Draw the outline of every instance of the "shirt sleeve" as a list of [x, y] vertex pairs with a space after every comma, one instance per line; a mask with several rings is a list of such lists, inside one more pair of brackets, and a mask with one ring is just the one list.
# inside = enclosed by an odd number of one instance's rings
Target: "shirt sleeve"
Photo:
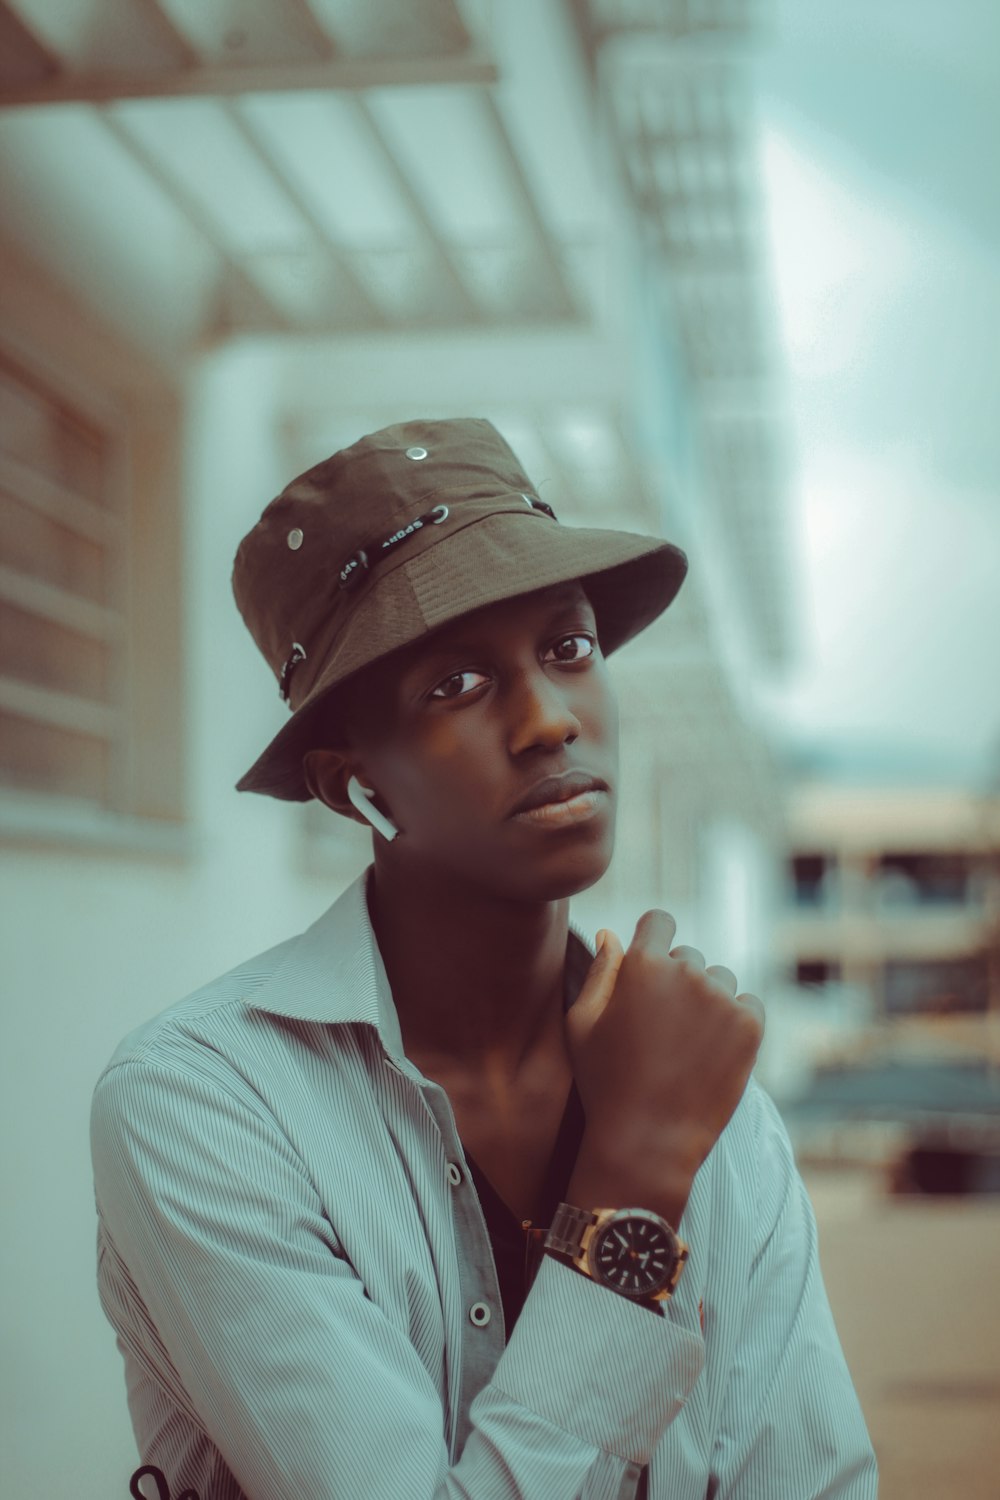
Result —
[[876, 1458], [836, 1330], [821, 1273], [815, 1215], [797, 1167], [786, 1128], [770, 1096], [751, 1079], [759, 1114], [757, 1220], [759, 1228], [747, 1279], [743, 1324], [737, 1339], [713, 1455], [716, 1500], [876, 1500], [878, 1481]]
[[[182, 1066], [145, 1057], [122, 1060], [108, 1067], [95, 1088], [91, 1114], [91, 1144], [98, 1211], [147, 1330], [135, 1358], [219, 1454], [247, 1500], [399, 1500], [502, 1500], [514, 1493], [554, 1500], [614, 1500], [634, 1492], [634, 1480], [701, 1373], [705, 1346], [699, 1337], [630, 1303], [545, 1256], [493, 1376], [471, 1404], [469, 1436], [456, 1464], [449, 1466], [442, 1398], [407, 1334], [371, 1297], [337, 1241], [335, 1208], [322, 1204], [302, 1159], [248, 1083], [223, 1080], [211, 1061]], [[191, 1485], [207, 1500], [203, 1473], [168, 1472], [155, 1422], [148, 1433], [138, 1433], [141, 1461], [161, 1466], [174, 1494]]]

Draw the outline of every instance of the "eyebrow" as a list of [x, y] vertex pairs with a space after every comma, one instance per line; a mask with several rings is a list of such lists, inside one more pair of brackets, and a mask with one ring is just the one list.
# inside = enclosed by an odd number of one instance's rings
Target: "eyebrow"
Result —
[[[424, 666], [443, 656], [449, 656], [455, 653], [473, 652], [481, 648], [482, 640], [471, 635], [465, 639], [452, 638], [429, 641], [425, 644], [419, 655], [419, 665]], [[592, 608], [590, 601], [584, 594], [564, 592], [552, 600], [547, 612], [548, 624], [554, 624], [561, 618], [578, 610]]]

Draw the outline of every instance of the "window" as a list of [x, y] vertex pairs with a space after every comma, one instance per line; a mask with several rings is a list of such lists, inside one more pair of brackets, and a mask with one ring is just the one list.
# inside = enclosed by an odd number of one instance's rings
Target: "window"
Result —
[[791, 886], [794, 903], [799, 906], [820, 906], [825, 902], [835, 865], [834, 859], [821, 853], [802, 853], [793, 856], [790, 861]]
[[114, 765], [122, 730], [116, 686], [121, 674], [121, 650], [124, 627], [120, 599], [121, 533], [112, 480], [115, 455], [113, 439], [15, 362], [0, 354], [0, 775], [5, 786], [43, 794], [58, 793], [107, 807], [114, 799]]
[[796, 961], [795, 970], [795, 981], [797, 985], [808, 987], [822, 987], [829, 983], [839, 982], [841, 975], [841, 966], [839, 961], [805, 959]]
[[972, 860], [967, 855], [960, 853], [885, 853], [880, 858], [876, 877], [879, 900], [882, 906], [931, 905], [963, 904], [969, 899]]
[[91, 320], [67, 294], [0, 245], [0, 272], [5, 278], [4, 324], [0, 332], [0, 831], [8, 839], [170, 843], [183, 815], [181, 755], [179, 429], [177, 398], [165, 376]]
[[989, 963], [986, 954], [974, 954], [969, 956], [946, 959], [891, 961], [885, 965], [884, 988], [885, 1011], [891, 1015], [924, 1013], [940, 1015], [967, 1012], [985, 1012], [989, 1007]]

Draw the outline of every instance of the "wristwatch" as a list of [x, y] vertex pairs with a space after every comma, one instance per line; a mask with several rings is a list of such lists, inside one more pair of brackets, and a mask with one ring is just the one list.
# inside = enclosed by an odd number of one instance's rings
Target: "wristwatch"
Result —
[[560, 1202], [544, 1242], [545, 1251], [568, 1257], [577, 1269], [620, 1295], [641, 1303], [659, 1303], [669, 1298], [675, 1290], [690, 1250], [664, 1218], [650, 1210], [638, 1208], [597, 1208], [590, 1210]]

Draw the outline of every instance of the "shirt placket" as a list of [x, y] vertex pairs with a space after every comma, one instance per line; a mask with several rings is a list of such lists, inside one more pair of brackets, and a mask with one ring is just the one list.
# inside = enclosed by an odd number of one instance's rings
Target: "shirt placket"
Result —
[[418, 1086], [439, 1130], [446, 1162], [446, 1180], [450, 1196], [457, 1251], [462, 1310], [461, 1325], [461, 1352], [457, 1419], [454, 1424], [454, 1455], [460, 1456], [472, 1427], [467, 1414], [476, 1395], [490, 1380], [505, 1347], [505, 1331], [501, 1292], [484, 1212], [466, 1162], [448, 1096], [440, 1085], [425, 1080]]

